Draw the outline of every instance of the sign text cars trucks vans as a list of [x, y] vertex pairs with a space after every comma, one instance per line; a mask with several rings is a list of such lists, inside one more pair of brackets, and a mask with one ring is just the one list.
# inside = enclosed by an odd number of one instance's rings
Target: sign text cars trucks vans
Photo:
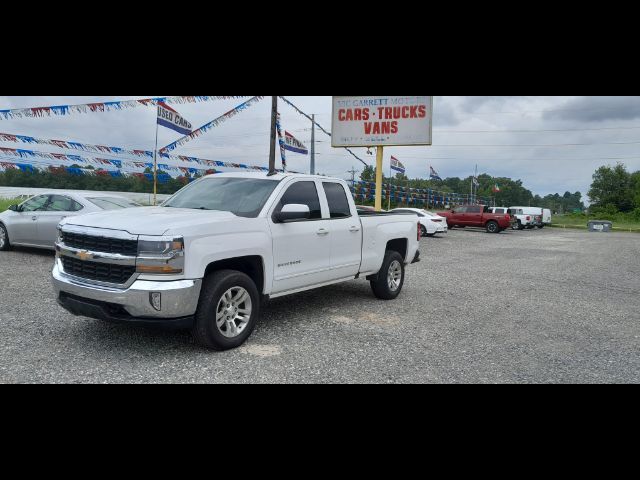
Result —
[[389, 300], [396, 298], [403, 287], [405, 266], [419, 260], [419, 226], [415, 215], [393, 214], [359, 214], [345, 181], [323, 177], [293, 174], [227, 173], [205, 177], [183, 188], [161, 206], [132, 209], [67, 218], [61, 222], [55, 264], [52, 274], [58, 302], [71, 313], [106, 320], [132, 323], [169, 325], [191, 328], [197, 341], [205, 347], [222, 350], [238, 347], [249, 337], [257, 321], [263, 300], [358, 278], [368, 278], [376, 297]]

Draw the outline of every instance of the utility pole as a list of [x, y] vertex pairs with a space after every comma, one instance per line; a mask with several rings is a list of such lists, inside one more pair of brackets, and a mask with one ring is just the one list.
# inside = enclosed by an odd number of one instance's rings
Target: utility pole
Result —
[[360, 171], [355, 170], [355, 169], [352, 165], [352, 169], [349, 171], [346, 172], [349, 173], [352, 175], [352, 185], [355, 189], [355, 174], [359, 172]]
[[271, 176], [276, 174], [275, 161], [275, 147], [276, 131], [277, 109], [277, 96], [272, 96], [271, 128], [270, 141], [269, 169], [268, 175]]
[[312, 114], [312, 123], [311, 142], [311, 146], [310, 167], [310, 173], [311, 175], [315, 175], [315, 114]]

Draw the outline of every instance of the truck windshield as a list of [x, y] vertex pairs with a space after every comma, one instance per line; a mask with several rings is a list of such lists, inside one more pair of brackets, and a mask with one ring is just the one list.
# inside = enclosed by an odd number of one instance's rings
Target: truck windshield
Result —
[[192, 183], [178, 192], [161, 206], [165, 207], [225, 211], [243, 217], [254, 218], [258, 216], [265, 203], [280, 181], [278, 180], [247, 178], [212, 177], [203, 179]]

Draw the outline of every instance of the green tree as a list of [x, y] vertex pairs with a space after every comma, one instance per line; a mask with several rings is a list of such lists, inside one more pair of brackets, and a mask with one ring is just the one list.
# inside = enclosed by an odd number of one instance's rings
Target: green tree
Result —
[[371, 182], [375, 181], [375, 168], [370, 165], [366, 165], [360, 175], [361, 180]]
[[624, 164], [618, 163], [615, 167], [605, 166], [600, 167], [593, 175], [593, 182], [589, 191], [588, 195], [594, 207], [601, 208], [611, 205], [621, 212], [628, 212], [634, 209], [634, 195], [632, 183], [632, 176], [627, 170]]

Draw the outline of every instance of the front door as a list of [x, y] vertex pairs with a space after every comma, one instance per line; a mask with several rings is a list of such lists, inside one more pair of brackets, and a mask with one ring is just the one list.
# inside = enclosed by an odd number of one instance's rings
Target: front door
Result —
[[[318, 193], [318, 184], [314, 181], [296, 181], [288, 186], [274, 208], [270, 213], [269, 222], [272, 234], [274, 263], [274, 279], [273, 290], [274, 294], [320, 284], [331, 280], [331, 251], [330, 220], [323, 219], [322, 210]], [[279, 212], [286, 204], [297, 204], [308, 205], [310, 212], [310, 218], [306, 220], [284, 223], [277, 223], [272, 215]]]
[[37, 224], [37, 244], [46, 247], [53, 247], [57, 237], [57, 229], [58, 225], [62, 219], [82, 209], [84, 207], [67, 196], [59, 195], [51, 195], [50, 199], [43, 212], [39, 212]]
[[10, 237], [12, 242], [20, 244], [28, 244], [35, 245], [39, 243], [37, 239], [37, 223], [40, 215], [44, 210], [48, 201], [49, 195], [39, 195], [25, 202], [21, 205], [22, 211], [16, 213], [12, 220], [10, 230]]

